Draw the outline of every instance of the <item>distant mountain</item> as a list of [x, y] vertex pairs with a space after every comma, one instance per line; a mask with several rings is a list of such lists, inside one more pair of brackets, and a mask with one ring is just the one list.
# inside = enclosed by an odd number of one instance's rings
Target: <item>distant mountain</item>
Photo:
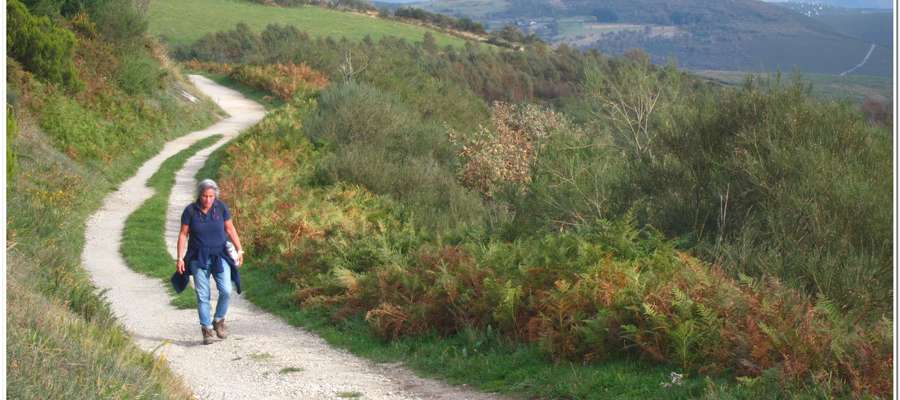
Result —
[[870, 9], [848, 8], [825, 5], [820, 3], [792, 2], [779, 3], [779, 4], [823, 23], [837, 32], [860, 39], [866, 42], [887, 48], [893, 48], [893, 14], [891, 10], [881, 9]]
[[[780, 70], [838, 74], [860, 63], [869, 51], [871, 42], [837, 30], [828, 24], [777, 4], [753, 0], [433, 0], [415, 5], [432, 11], [459, 16], [468, 16], [495, 29], [511, 23], [552, 43], [565, 43], [582, 49], [598, 49], [606, 53], [619, 54], [633, 48], [645, 49], [657, 63], [674, 58], [682, 66], [694, 69], [769, 71]], [[853, 70], [856, 74], [891, 75], [891, 49], [877, 44], [863, 67]], [[837, 1], [881, 1], [877, 0], [832, 0]]]

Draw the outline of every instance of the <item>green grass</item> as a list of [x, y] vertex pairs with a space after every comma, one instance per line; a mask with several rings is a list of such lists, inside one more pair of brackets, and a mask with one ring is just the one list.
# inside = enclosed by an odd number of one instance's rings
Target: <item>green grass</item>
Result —
[[206, 34], [231, 29], [241, 22], [258, 31], [270, 24], [286, 24], [291, 25], [314, 36], [345, 37], [352, 40], [359, 40], [369, 35], [376, 40], [384, 36], [394, 36], [413, 41], [421, 41], [425, 32], [432, 32], [439, 46], [464, 46], [464, 40], [441, 32], [410, 24], [371, 17], [357, 13], [345, 12], [310, 6], [284, 8], [267, 6], [244, 0], [156, 0], [151, 3], [149, 14], [149, 31], [152, 35], [159, 36], [171, 45], [176, 46], [191, 44]]
[[179, 294], [175, 294], [168, 280], [174, 271], [175, 261], [167, 251], [164, 235], [166, 212], [169, 196], [175, 180], [175, 174], [192, 155], [222, 138], [222, 135], [214, 135], [197, 142], [166, 160], [159, 169], [147, 182], [148, 187], [155, 189], [156, 193], [142, 204], [140, 208], [127, 218], [122, 243], [121, 251], [128, 265], [135, 271], [164, 280], [165, 284], [174, 296], [172, 304], [179, 308], [196, 308], [196, 298], [194, 290], [189, 286]]

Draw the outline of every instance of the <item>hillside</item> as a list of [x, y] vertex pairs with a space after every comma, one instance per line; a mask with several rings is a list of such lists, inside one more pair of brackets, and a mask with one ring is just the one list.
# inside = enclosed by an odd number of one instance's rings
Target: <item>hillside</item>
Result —
[[424, 34], [429, 31], [434, 35], [437, 45], [442, 47], [447, 45], [462, 46], [465, 40], [447, 34], [416, 25], [384, 20], [370, 15], [351, 12], [345, 12], [310, 6], [296, 7], [276, 7], [238, 0], [157, 0], [150, 3], [149, 14], [149, 34], [161, 37], [163, 41], [173, 47], [192, 43], [206, 34], [233, 28], [239, 23], [244, 23], [257, 32], [270, 24], [283, 24], [290, 25], [316, 36], [359, 40], [367, 36], [377, 40], [384, 36], [394, 36], [414, 41], [421, 41]]
[[893, 6], [893, 0], [802, 0], [798, 1], [794, 0], [762, 0], [765, 1], [775, 3], [796, 2], [810, 4], [823, 5], [829, 7], [834, 7], [860, 9], [875, 9], [890, 10]]
[[142, 22], [129, 0], [104, 1], [105, 9], [88, 7], [54, 11], [47, 3], [40, 10], [30, 9], [17, 0], [7, 1], [8, 32], [6, 116], [7, 137], [6, 338], [6, 392], [9, 399], [128, 398], [192, 399], [191, 390], [169, 369], [167, 361], [140, 350], [81, 265], [85, 223], [90, 213], [102, 206], [102, 197], [130, 175], [166, 141], [204, 126], [218, 117], [217, 107], [193, 88], [168, 61], [163, 47], [145, 37]]
[[834, 12], [814, 17], [818, 20], [833, 28], [834, 30], [850, 36], [856, 37], [867, 42], [890, 49], [893, 45], [892, 13], [888, 12]]
[[[744, 70], [754, 71], [791, 71], [795, 69], [805, 72], [838, 74], [859, 63], [868, 50], [870, 42], [837, 31], [827, 24], [775, 4], [751, 0], [739, 0], [727, 2], [711, 0], [668, 0], [664, 1], [638, 0], [608, 0], [601, 2], [581, 0], [510, 0], [502, 3], [476, 0], [435, 0], [417, 5], [435, 12], [469, 16], [495, 29], [513, 23], [523, 30], [537, 34], [544, 39], [556, 43], [565, 43], [583, 49], [594, 48], [606, 53], [621, 54], [632, 48], [641, 48], [648, 52], [656, 62], [664, 62], [674, 57], [681, 66], [692, 69]], [[891, 70], [891, 50], [886, 47], [878, 47], [859, 74], [876, 75], [889, 75]]]

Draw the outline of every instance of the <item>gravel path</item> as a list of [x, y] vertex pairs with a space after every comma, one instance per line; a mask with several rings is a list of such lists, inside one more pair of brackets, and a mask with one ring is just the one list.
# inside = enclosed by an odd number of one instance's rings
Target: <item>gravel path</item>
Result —
[[876, 46], [875, 44], [870, 44], [870, 47], [867, 53], [862, 60], [862, 61], [855, 66], [850, 69], [839, 74], [839, 76], [845, 76], [860, 68], [865, 65], [865, 64], [868, 60], [873, 52], [875, 50]]
[[204, 77], [191, 75], [192, 82], [231, 116], [210, 127], [168, 142], [159, 154], [145, 163], [133, 177], [123, 183], [117, 191], [106, 197], [100, 210], [89, 219], [86, 230], [86, 242], [82, 259], [96, 286], [105, 291], [114, 312], [141, 348], [165, 357], [174, 371], [182, 377], [199, 399], [330, 399], [353, 397], [368, 399], [495, 399], [499, 397], [416, 377], [401, 366], [373, 363], [329, 347], [322, 339], [302, 329], [296, 328], [261, 310], [234, 293], [227, 318], [230, 334], [228, 338], [206, 346], [202, 345], [196, 310], [179, 310], [170, 305], [170, 298], [162, 281], [133, 272], [128, 268], [119, 251], [125, 219], [154, 193], [145, 184], [163, 161], [197, 141], [214, 134], [224, 134], [223, 140], [193, 156], [177, 174], [167, 213], [166, 240], [174, 259], [175, 243], [181, 209], [191, 201], [195, 184], [194, 175], [212, 151], [264, 117], [264, 109], [236, 92], [218, 85]]

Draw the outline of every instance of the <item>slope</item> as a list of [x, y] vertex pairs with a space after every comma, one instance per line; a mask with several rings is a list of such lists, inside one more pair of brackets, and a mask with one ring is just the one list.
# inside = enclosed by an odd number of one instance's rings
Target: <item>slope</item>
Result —
[[[766, 71], [799, 69], [804, 72], [839, 73], [856, 65], [871, 43], [838, 32], [826, 24], [781, 6], [753, 0], [738, 0], [726, 2], [707, 0], [626, 1], [622, 0], [608, 0], [601, 2], [578, 0], [553, 1], [545, 0], [512, 0], [501, 4], [474, 0], [439, 0], [420, 4], [429, 10], [457, 15], [467, 15], [486, 23], [492, 28], [513, 24], [555, 43], [565, 43], [581, 48], [595, 48], [607, 53], [620, 54], [632, 48], [641, 48], [648, 52], [656, 62], [664, 62], [674, 57], [680, 65], [693, 69], [713, 69]], [[868, 68], [857, 72], [872, 75], [890, 75], [890, 51], [875, 51]]]
[[[439, 46], [463, 46], [464, 40], [447, 34], [415, 25], [385, 20], [370, 15], [332, 10], [311, 6], [284, 8], [267, 6], [246, 1], [226, 0], [194, 0], [190, 1], [170, 0], [159, 0], [151, 3], [149, 11], [149, 32], [160, 37], [171, 46], [176, 46], [190, 44], [206, 34], [232, 28], [239, 23], [247, 24], [251, 29], [258, 31], [270, 24], [285, 24], [294, 26], [315, 36], [327, 36], [337, 39], [343, 37], [354, 40], [362, 39], [366, 36], [376, 39], [390, 35], [413, 41], [420, 41], [426, 32], [432, 32]], [[217, 21], [213, 25], [207, 21]]]

